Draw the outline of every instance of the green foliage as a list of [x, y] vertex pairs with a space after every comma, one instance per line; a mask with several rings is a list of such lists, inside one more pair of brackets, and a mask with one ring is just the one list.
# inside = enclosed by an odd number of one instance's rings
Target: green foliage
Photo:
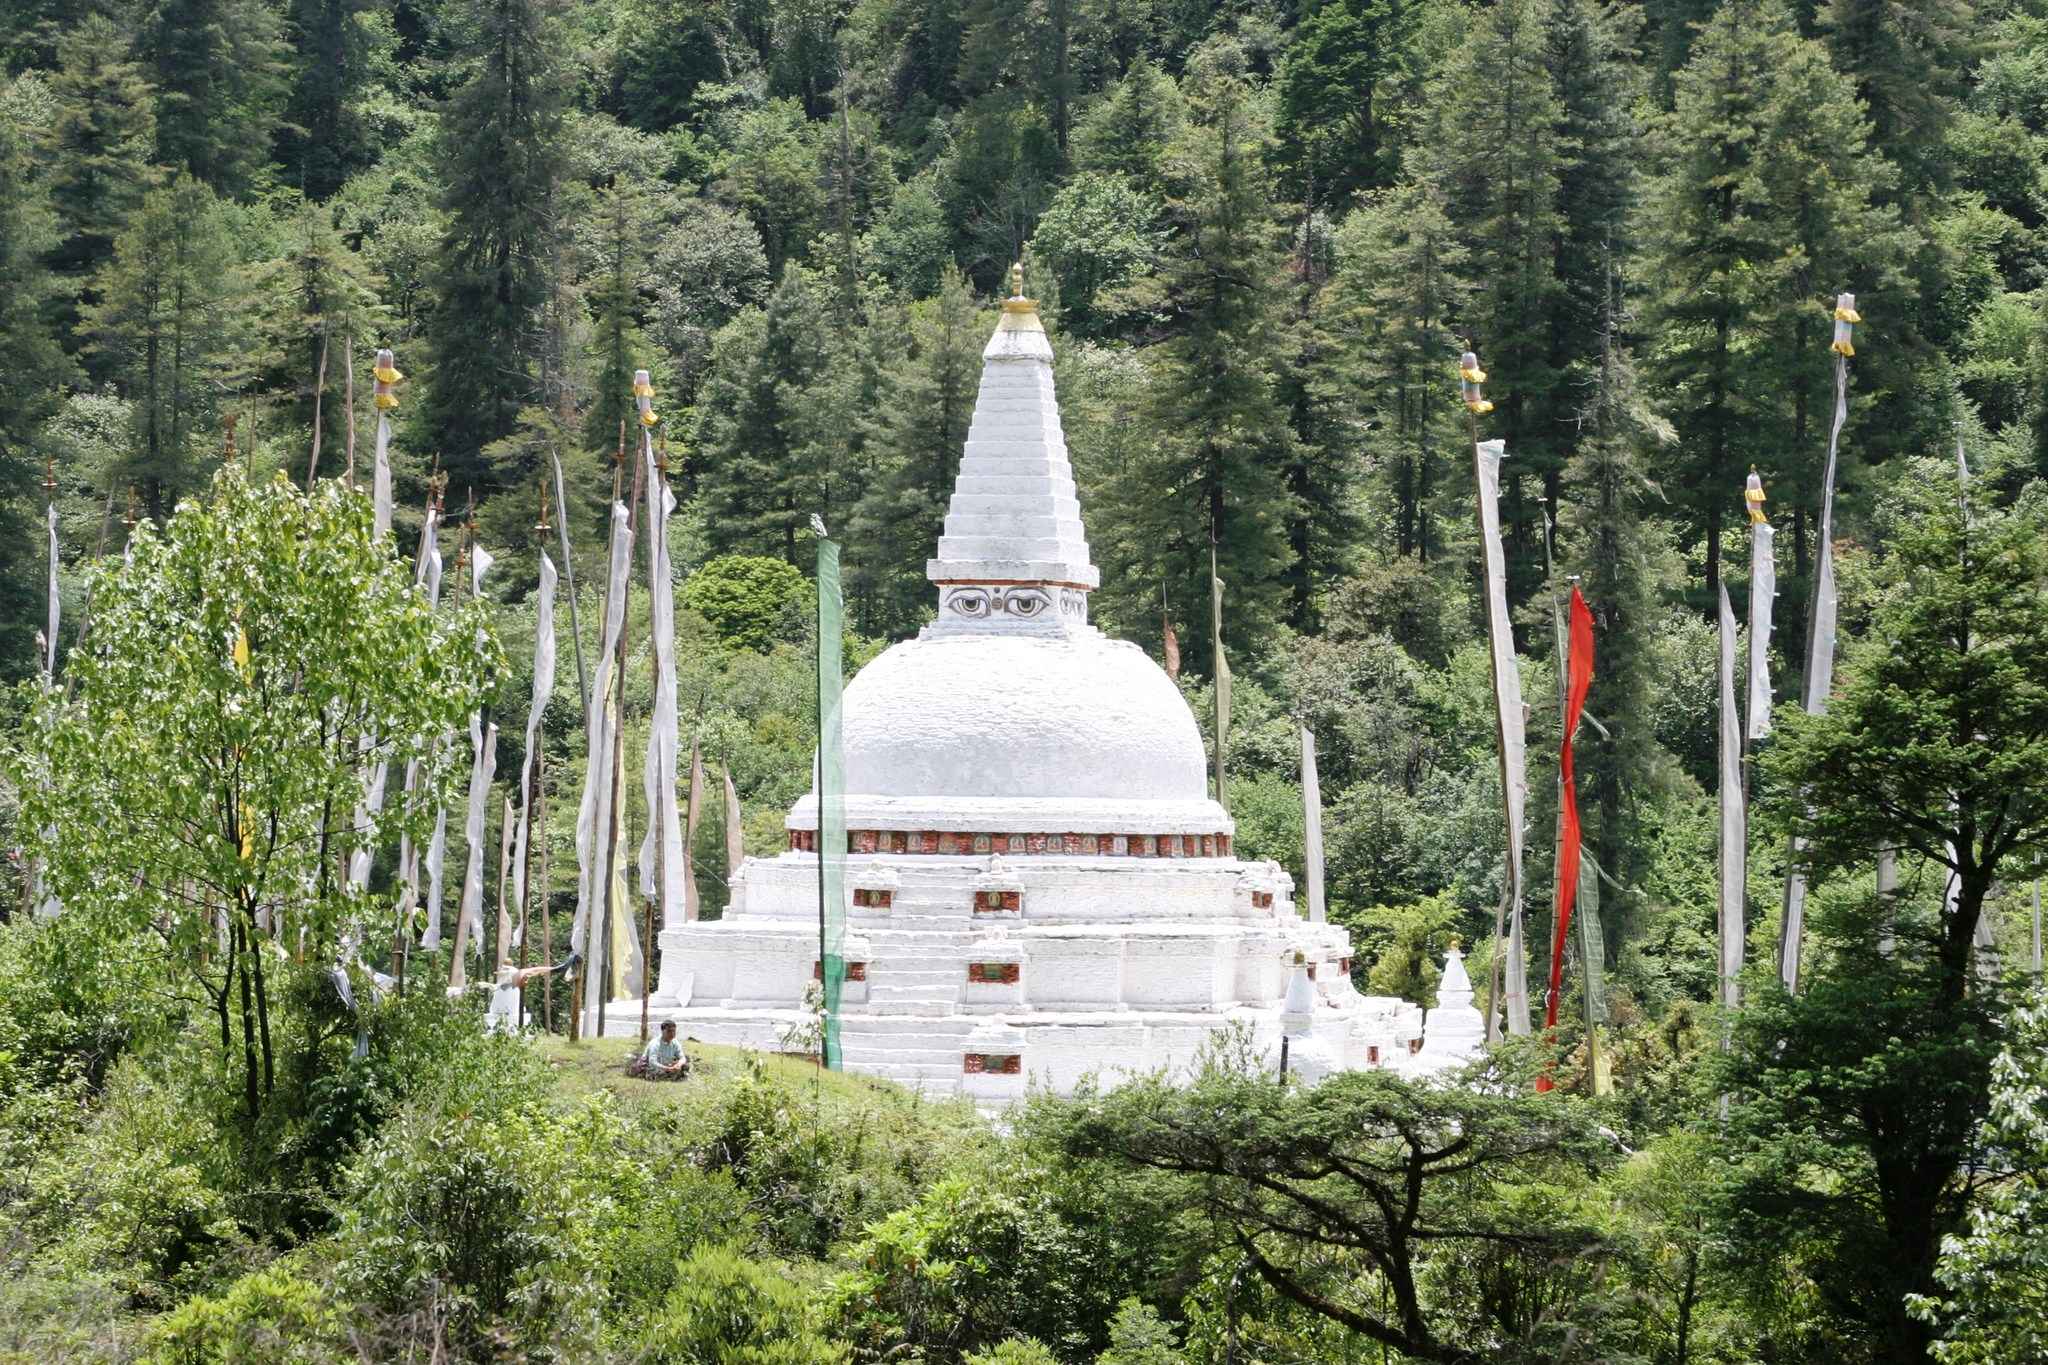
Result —
[[444, 1320], [450, 1345], [466, 1354], [495, 1343], [575, 1353], [600, 1339], [605, 1300], [602, 1272], [606, 1242], [624, 1220], [641, 1184], [614, 1158], [623, 1134], [619, 1118], [605, 1106], [596, 1102], [575, 1110], [528, 1106], [402, 1118], [370, 1145], [350, 1172], [340, 1234], [349, 1255], [334, 1272], [343, 1289], [390, 1314], [427, 1313]]
[[640, 1358], [663, 1365], [837, 1365], [847, 1359], [847, 1347], [826, 1341], [815, 1329], [816, 1297], [791, 1278], [787, 1267], [754, 1261], [730, 1246], [706, 1245], [694, 1249], [676, 1268], [676, 1284], [639, 1339]]
[[122, 480], [139, 485], [152, 518], [166, 517], [179, 498], [196, 487], [197, 432], [218, 412], [218, 394], [234, 368], [239, 327], [234, 266], [226, 218], [215, 195], [201, 180], [181, 176], [164, 188], [149, 192], [93, 279], [97, 302], [85, 309], [83, 327], [97, 366], [112, 374], [134, 406], [135, 449], [120, 471]]
[[536, 0], [469, 0], [461, 29], [469, 77], [451, 99], [440, 124], [435, 165], [444, 187], [441, 203], [444, 224], [434, 256], [433, 306], [426, 323], [432, 370], [422, 417], [425, 435], [459, 485], [498, 486], [481, 453], [493, 442], [514, 433], [522, 408], [537, 401], [552, 405], [544, 384], [541, 334], [532, 324], [554, 289], [552, 207], [563, 173], [563, 58], [557, 17]]
[[803, 573], [784, 560], [735, 554], [718, 556], [704, 563], [683, 583], [679, 595], [682, 605], [706, 618], [723, 643], [736, 648], [762, 650], [791, 631], [791, 614], [807, 600], [808, 591]]
[[1368, 1340], [1421, 1359], [1452, 1361], [1472, 1349], [1486, 1327], [1460, 1321], [1461, 1296], [1447, 1291], [1470, 1274], [1515, 1275], [1590, 1245], [1593, 1233], [1560, 1194], [1605, 1162], [1605, 1145], [1589, 1115], [1569, 1100], [1534, 1109], [1518, 1098], [1471, 1088], [1417, 1085], [1378, 1071], [1340, 1073], [1309, 1092], [1276, 1080], [1264, 1066], [1250, 1071], [1213, 1062], [1183, 1088], [1153, 1077], [1081, 1101], [1052, 1119], [1055, 1139], [1070, 1158], [1097, 1169], [1139, 1168], [1168, 1174], [1186, 1210], [1221, 1223], [1248, 1273], [1304, 1309]]
[[1150, 1305], [1134, 1298], [1123, 1300], [1109, 1326], [1109, 1345], [1097, 1358], [1096, 1365], [1179, 1365], [1182, 1360], [1175, 1332]]
[[[275, 960], [289, 941], [315, 964], [329, 963], [368, 908], [335, 882], [342, 853], [405, 829], [418, 836], [452, 784], [454, 759], [437, 737], [464, 722], [502, 658], [477, 606], [436, 617], [387, 545], [372, 540], [369, 502], [330, 483], [308, 497], [282, 478], [253, 486], [238, 465], [217, 475], [210, 499], [186, 501], [162, 531], [138, 529], [131, 563], [94, 569], [95, 626], [88, 648], [71, 656], [69, 692], [39, 685], [29, 695], [29, 739], [13, 766], [48, 891], [95, 933], [106, 951], [144, 951], [182, 983], [199, 987], [216, 1018], [223, 1076], [253, 1126], [277, 1082], [273, 978], [295, 975]], [[395, 802], [356, 833], [363, 736], [376, 736], [374, 752], [400, 763], [418, 756], [424, 774], [412, 803]]]
[[146, 1365], [311, 1365], [345, 1349], [339, 1314], [323, 1287], [282, 1261], [238, 1279], [217, 1295], [190, 1299], [165, 1316], [153, 1327], [151, 1349], [144, 1358]]
[[2043, 1307], [2048, 1304], [2048, 1265], [2043, 1262], [2041, 1227], [2044, 1214], [2044, 1154], [2048, 1154], [2048, 1117], [2042, 1109], [2044, 1043], [2048, 1043], [2048, 1012], [2038, 994], [2013, 1017], [2010, 1040], [1993, 1064], [1990, 1108], [1981, 1138], [1985, 1147], [2005, 1154], [2014, 1164], [2009, 1180], [1999, 1182], [1971, 1212], [1966, 1230], [1944, 1239], [1934, 1276], [1941, 1292], [1913, 1298], [1909, 1306], [1916, 1315], [1943, 1328], [1943, 1339], [1933, 1345], [1933, 1357], [1949, 1365], [1981, 1365], [2038, 1358], [2048, 1346], [2043, 1340]]

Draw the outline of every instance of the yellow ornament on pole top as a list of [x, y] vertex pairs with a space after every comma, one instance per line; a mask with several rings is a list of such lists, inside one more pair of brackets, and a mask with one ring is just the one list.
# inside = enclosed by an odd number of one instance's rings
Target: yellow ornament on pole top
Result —
[[645, 427], [651, 428], [658, 424], [659, 419], [652, 409], [653, 390], [650, 371], [643, 369], [635, 370], [632, 392], [636, 397], [640, 422]]
[[1485, 414], [1493, 410], [1493, 404], [1484, 397], [1482, 388], [1487, 376], [1481, 368], [1476, 353], [1468, 350], [1461, 356], [1459, 368], [1461, 383], [1461, 396], [1469, 412], [1475, 415]]
[[1853, 341], [1854, 326], [1862, 320], [1855, 306], [1855, 294], [1846, 292], [1838, 295], [1834, 312], [1835, 325], [1831, 351], [1844, 357], [1853, 357], [1855, 353]]
[[389, 349], [381, 349], [377, 352], [373, 373], [375, 378], [374, 403], [379, 410], [390, 411], [400, 404], [394, 388], [404, 380], [404, 375], [396, 369], [394, 353]]

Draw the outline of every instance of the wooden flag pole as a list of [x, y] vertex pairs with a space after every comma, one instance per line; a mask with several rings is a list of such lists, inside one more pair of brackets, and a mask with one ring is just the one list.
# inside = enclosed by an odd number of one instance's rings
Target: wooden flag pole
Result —
[[[1489, 669], [1495, 700], [1496, 749], [1501, 771], [1504, 822], [1507, 826], [1504, 853], [1505, 876], [1503, 894], [1496, 907], [1493, 953], [1489, 973], [1489, 1000], [1486, 1021], [1486, 1034], [1489, 1044], [1501, 1040], [1502, 996], [1510, 903], [1519, 900], [1519, 872], [1513, 854], [1516, 833], [1512, 827], [1514, 817], [1507, 790], [1509, 780], [1506, 739], [1499, 710], [1500, 677], [1495, 651], [1488, 649]], [[1469, 441], [1472, 451], [1476, 498], [1484, 497], [1477, 417], [1492, 410], [1493, 404], [1483, 397], [1484, 374], [1473, 351], [1465, 351], [1460, 362], [1461, 396], [1466, 408]], [[1484, 556], [1486, 530], [1483, 510], [1475, 501], [1475, 513]], [[1490, 636], [1493, 618], [1489, 610], [1486, 614]]]

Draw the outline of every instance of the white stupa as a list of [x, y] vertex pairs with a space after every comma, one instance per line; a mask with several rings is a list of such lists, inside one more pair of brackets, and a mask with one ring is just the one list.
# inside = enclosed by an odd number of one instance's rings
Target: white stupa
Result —
[[[937, 621], [865, 666], [843, 698], [848, 976], [840, 1019], [846, 1068], [992, 1104], [1020, 1096], [1029, 1083], [1070, 1091], [1083, 1077], [1188, 1066], [1213, 1034], [1235, 1023], [1276, 1061], [1284, 1031], [1292, 1065], [1310, 1078], [1335, 1069], [1413, 1065], [1423, 1048], [1421, 1011], [1405, 1002], [1354, 991], [1347, 932], [1296, 913], [1290, 876], [1277, 864], [1236, 858], [1230, 817], [1208, 794], [1204, 747], [1190, 710], [1167, 674], [1134, 644], [1108, 639], [1088, 624], [1088, 593], [1097, 586], [1055, 399], [1051, 347], [1019, 280], [992, 338], [953, 497], [928, 575], [940, 595]], [[802, 1000], [818, 968], [817, 802], [808, 794], [787, 815], [788, 851], [737, 868], [725, 918], [662, 931], [658, 1013], [700, 1040], [778, 1051], [807, 1020]]]

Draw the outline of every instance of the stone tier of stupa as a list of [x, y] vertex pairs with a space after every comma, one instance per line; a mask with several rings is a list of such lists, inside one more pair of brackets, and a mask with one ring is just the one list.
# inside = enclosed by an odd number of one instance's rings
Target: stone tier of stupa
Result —
[[[1173, 682], [1144, 652], [1088, 625], [1088, 593], [1097, 586], [1054, 392], [1052, 353], [1035, 307], [1017, 286], [987, 347], [976, 406], [930, 578], [939, 593], [936, 622], [864, 667], [843, 694], [843, 744], [848, 840], [842, 1053], [846, 1069], [998, 1105], [1039, 1084], [1069, 1091], [1086, 1076], [1188, 1067], [1217, 1032], [1236, 1024], [1276, 1063], [1285, 1034], [1291, 1067], [1311, 1077], [1346, 1068], [1433, 1069], [1455, 1065], [1478, 1047], [1482, 1027], [1454, 952], [1426, 1038], [1418, 1007], [1353, 989], [1348, 933], [1296, 912], [1292, 879], [1277, 863], [1237, 858], [1231, 818], [1208, 796], [1204, 748], [1192, 714]], [[655, 1013], [699, 1040], [781, 1051], [809, 1019], [801, 1005], [818, 967], [817, 801], [806, 795], [787, 815], [787, 851], [737, 868], [725, 918], [664, 929]]]

